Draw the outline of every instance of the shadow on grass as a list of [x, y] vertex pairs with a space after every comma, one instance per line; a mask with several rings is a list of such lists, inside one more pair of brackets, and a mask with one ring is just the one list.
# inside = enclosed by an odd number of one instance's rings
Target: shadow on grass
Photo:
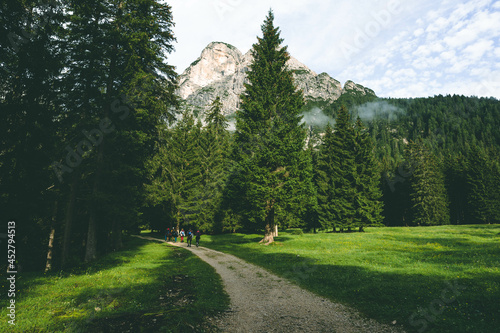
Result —
[[[472, 241], [466, 238], [457, 238], [452, 236], [448, 237], [437, 237], [427, 238], [417, 237], [401, 236], [397, 239], [407, 243], [412, 243], [419, 246], [418, 251], [414, 252], [405, 252], [415, 261], [422, 261], [427, 263], [431, 263], [445, 267], [451, 265], [467, 265], [472, 267], [479, 265], [493, 267], [498, 267], [500, 258], [500, 244], [496, 242], [483, 242], [481, 243]], [[489, 236], [484, 238], [494, 238], [490, 233]], [[398, 251], [397, 248], [392, 251]], [[385, 251], [391, 251], [390, 248]], [[425, 246], [429, 246], [428, 250]]]
[[[191, 253], [177, 248], [165, 247], [165, 253], [158, 268], [140, 268], [142, 275], [147, 276], [150, 282], [139, 284], [135, 283], [128, 286], [113, 289], [91, 288], [82, 291], [76, 299], [78, 303], [90, 306], [90, 314], [78, 321], [77, 326], [91, 332], [157, 332], [161, 331], [174, 332], [213, 332], [216, 328], [205, 322], [205, 316], [212, 316], [226, 308], [228, 301], [224, 301], [225, 296], [222, 287], [213, 270]], [[75, 325], [75, 321], [69, 319], [61, 321], [65, 325]], [[152, 242], [140, 240], [144, 243]]]
[[[128, 237], [124, 237], [124, 244], [126, 244], [126, 249], [121, 251], [104, 256], [89, 264], [83, 264], [80, 266], [70, 268], [66, 270], [53, 271], [45, 273], [39, 272], [21, 272], [17, 274], [16, 286], [18, 290], [22, 290], [26, 292], [16, 294], [16, 301], [21, 301], [25, 298], [33, 295], [30, 291], [35, 289], [40, 285], [51, 283], [52, 279], [89, 274], [102, 270], [107, 270], [124, 264], [130, 261], [130, 258], [136, 255], [140, 250], [144, 243], [134, 238]], [[0, 307], [4, 307], [8, 301], [7, 297], [2, 297], [0, 301]]]
[[[205, 321], [206, 316], [213, 316], [227, 308], [229, 301], [214, 270], [191, 253], [181, 249], [159, 245], [163, 248], [154, 250], [154, 259], [150, 258], [146, 247], [151, 241], [133, 238], [128, 241], [125, 250], [111, 254], [86, 267], [81, 267], [55, 281], [48, 278], [38, 280], [30, 285], [33, 289], [37, 283], [48, 283], [51, 288], [63, 280], [64, 284], [58, 285], [58, 289], [53, 289], [54, 299], [50, 307], [51, 315], [45, 321], [47, 326], [41, 330], [46, 331], [91, 332], [210, 332], [216, 329]], [[26, 298], [33, 297], [30, 304], [42, 307], [36, 300], [37, 294], [27, 293]]]
[[[249, 243], [254, 237], [239, 235], [234, 236], [235, 242], [224, 236], [206, 245], [216, 250], [232, 254], [265, 268], [319, 295], [355, 308], [368, 317], [389, 324], [395, 321], [409, 332], [495, 332], [500, 324], [500, 307], [498, 301], [500, 297], [500, 276], [496, 272], [488, 271], [487, 267], [497, 267], [500, 249], [497, 243], [476, 243], [461, 239], [456, 241], [445, 237], [423, 238], [398, 236], [398, 240], [420, 244], [435, 243], [451, 248], [451, 250], [441, 252], [431, 248], [423, 251], [400, 253], [414, 262], [423, 261], [437, 267], [427, 274], [417, 274], [403, 270], [384, 271], [358, 265], [349, 265], [339, 260], [340, 265], [330, 264], [322, 264], [319, 260], [286, 252], [285, 248], [278, 253], [273, 253], [250, 247], [239, 248], [236, 244]], [[472, 267], [477, 260], [481, 261], [478, 273], [458, 274], [443, 271], [447, 265], [457, 270], [466, 267]]]

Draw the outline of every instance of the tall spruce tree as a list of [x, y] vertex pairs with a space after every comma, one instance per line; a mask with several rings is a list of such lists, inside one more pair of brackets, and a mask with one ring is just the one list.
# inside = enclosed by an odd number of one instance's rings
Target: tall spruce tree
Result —
[[412, 221], [414, 225], [436, 225], [449, 224], [450, 219], [449, 212], [448, 200], [444, 183], [444, 174], [436, 159], [425, 145], [421, 142], [410, 142], [405, 150], [407, 162], [411, 165], [410, 190]]
[[202, 131], [200, 152], [201, 156], [202, 170], [203, 174], [201, 183], [202, 189], [200, 200], [203, 204], [203, 218], [200, 222], [199, 228], [203, 230], [214, 230], [216, 222], [222, 222], [215, 220], [223, 218], [220, 214], [222, 195], [227, 180], [229, 167], [229, 132], [227, 131], [228, 123], [222, 112], [222, 104], [220, 98], [216, 97], [210, 105], [209, 109], [205, 116], [206, 126]]
[[356, 199], [355, 203], [356, 215], [356, 225], [360, 231], [369, 226], [381, 226], [383, 219], [382, 212], [383, 210], [382, 193], [380, 185], [380, 170], [374, 154], [374, 146], [370, 136], [367, 130], [364, 126], [360, 118], [358, 116], [355, 127], [355, 144], [356, 184]]
[[229, 192], [232, 200], [238, 202], [233, 206], [244, 216], [244, 222], [249, 228], [266, 230], [263, 242], [268, 243], [274, 241], [275, 229], [281, 221], [299, 219], [304, 211], [305, 203], [308, 199], [306, 184], [311, 180], [311, 163], [304, 150], [305, 138], [305, 130], [301, 122], [300, 111], [304, 104], [303, 92], [296, 88], [292, 75], [286, 64], [290, 57], [286, 46], [282, 47], [279, 29], [274, 26], [274, 14], [270, 11], [262, 27], [263, 36], [258, 38], [258, 43], [254, 44], [251, 52], [253, 57], [245, 90], [241, 97], [242, 102], [237, 113], [234, 156], [238, 165], [232, 177], [233, 187]]
[[337, 222], [336, 212], [333, 206], [335, 187], [333, 176], [335, 153], [333, 150], [333, 130], [329, 123], [325, 129], [325, 130], [325, 131], [321, 145], [320, 144], [319, 155], [315, 167], [314, 181], [317, 193], [318, 211], [318, 220], [322, 229], [336, 228], [341, 226]]
[[[160, 119], [171, 119], [172, 115], [168, 107], [176, 101], [174, 94], [176, 75], [173, 68], [166, 63], [166, 54], [172, 50], [171, 44], [174, 38], [170, 30], [173, 24], [170, 7], [155, 0], [120, 0], [112, 1], [92, 0], [87, 2], [70, 1], [67, 5], [68, 21], [65, 39], [68, 55], [63, 89], [67, 100], [67, 111], [60, 119], [69, 130], [68, 136], [78, 138], [83, 132], [105, 128], [107, 132], [101, 131], [100, 135], [93, 134], [93, 140], [84, 134], [91, 142], [72, 155], [78, 157], [74, 167], [86, 184], [90, 184], [86, 192], [90, 194], [84, 202], [88, 213], [85, 260], [89, 261], [95, 258], [98, 248], [105, 249], [109, 234], [119, 248], [121, 229], [134, 229], [133, 224], [137, 224], [138, 210], [143, 200], [142, 185], [145, 178], [144, 164], [152, 155]], [[59, 177], [64, 169], [59, 169]]]
[[197, 226], [197, 221], [201, 211], [201, 204], [198, 199], [201, 195], [201, 185], [203, 173], [200, 151], [201, 124], [195, 120], [194, 116], [190, 110], [185, 110], [181, 118], [172, 131], [168, 151], [170, 161], [169, 166], [169, 170], [172, 187], [172, 192], [175, 212], [174, 213], [176, 226], [184, 225]]
[[331, 176], [334, 188], [333, 196], [331, 206], [335, 220], [335, 224], [339, 226], [342, 231], [346, 229], [350, 230], [356, 226], [356, 203], [357, 199], [356, 186], [355, 141], [355, 133], [349, 112], [344, 106], [341, 106], [337, 112], [336, 121], [332, 138], [332, 153], [333, 151]]
[[53, 236], [55, 230], [53, 220], [58, 210], [56, 206], [60, 191], [53, 186], [55, 180], [49, 166], [57, 149], [59, 124], [56, 120], [60, 111], [60, 94], [57, 90], [59, 78], [64, 67], [61, 41], [54, 36], [61, 25], [61, 4], [57, 2], [46, 2], [10, 0], [0, 3], [0, 133], [0, 189], [0, 218], [4, 221], [15, 221], [19, 260], [27, 268], [36, 268], [41, 267], [46, 240], [49, 233]]
[[445, 161], [445, 181], [449, 199], [450, 201], [450, 220], [451, 224], [462, 224], [467, 223], [470, 214], [467, 202], [468, 197], [467, 170], [467, 162], [466, 157], [460, 153], [456, 155], [447, 154]]
[[500, 200], [499, 190], [500, 169], [497, 154], [490, 155], [483, 149], [474, 145], [468, 155], [468, 164], [466, 180], [468, 189], [467, 197], [470, 210], [470, 221], [474, 223], [494, 223], [500, 221], [500, 210], [499, 206]]

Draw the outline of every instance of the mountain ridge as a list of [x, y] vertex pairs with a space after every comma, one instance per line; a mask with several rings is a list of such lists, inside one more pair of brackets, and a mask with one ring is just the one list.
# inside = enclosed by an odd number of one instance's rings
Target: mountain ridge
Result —
[[[243, 91], [246, 80], [246, 74], [252, 61], [251, 49], [244, 54], [235, 47], [230, 44], [222, 42], [210, 42], [202, 51], [199, 57], [188, 66], [179, 77], [177, 94], [186, 102], [187, 106], [199, 111], [204, 111], [217, 96], [221, 98], [224, 115], [231, 115], [239, 108], [240, 96]], [[373, 90], [349, 80], [342, 86], [340, 82], [325, 72], [318, 74], [290, 55], [290, 59], [287, 63], [288, 67], [292, 72], [297, 87], [303, 90], [306, 102], [321, 102], [332, 103], [344, 94], [367, 95], [377, 96]]]

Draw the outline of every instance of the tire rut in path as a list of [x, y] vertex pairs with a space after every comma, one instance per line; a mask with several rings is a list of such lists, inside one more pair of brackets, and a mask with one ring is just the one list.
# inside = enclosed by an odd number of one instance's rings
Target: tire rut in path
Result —
[[[221, 277], [226, 291], [230, 297], [230, 310], [218, 320], [218, 325], [221, 330], [228, 333], [239, 332], [338, 332], [353, 333], [364, 332], [368, 333], [405, 332], [399, 327], [382, 324], [374, 320], [364, 318], [355, 310], [316, 295], [297, 286], [257, 266], [231, 255], [203, 247], [188, 247], [181, 243], [172, 243], [167, 244], [184, 248], [191, 251], [214, 268]], [[145, 239], [163, 242], [163, 240], [150, 237], [136, 236]]]

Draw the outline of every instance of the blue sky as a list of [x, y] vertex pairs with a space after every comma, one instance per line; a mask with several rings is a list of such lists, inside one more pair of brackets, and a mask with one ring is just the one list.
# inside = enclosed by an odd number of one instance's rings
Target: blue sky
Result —
[[306, 0], [170, 0], [175, 23], [174, 32], [177, 39], [176, 51], [168, 56], [168, 62], [176, 67], [179, 74], [199, 56], [204, 47], [213, 41], [221, 41], [234, 45], [243, 53], [248, 51], [261, 33], [260, 27], [271, 7], [275, 16], [275, 24], [281, 28], [281, 35], [293, 56], [317, 73], [326, 72], [343, 84], [349, 79], [373, 89], [380, 97], [422, 97], [440, 94], [461, 94], [469, 96], [492, 96], [500, 99], [500, 1], [486, 0], [422, 0], [418, 1], [398, 0], [369, 1], [365, 0]]

